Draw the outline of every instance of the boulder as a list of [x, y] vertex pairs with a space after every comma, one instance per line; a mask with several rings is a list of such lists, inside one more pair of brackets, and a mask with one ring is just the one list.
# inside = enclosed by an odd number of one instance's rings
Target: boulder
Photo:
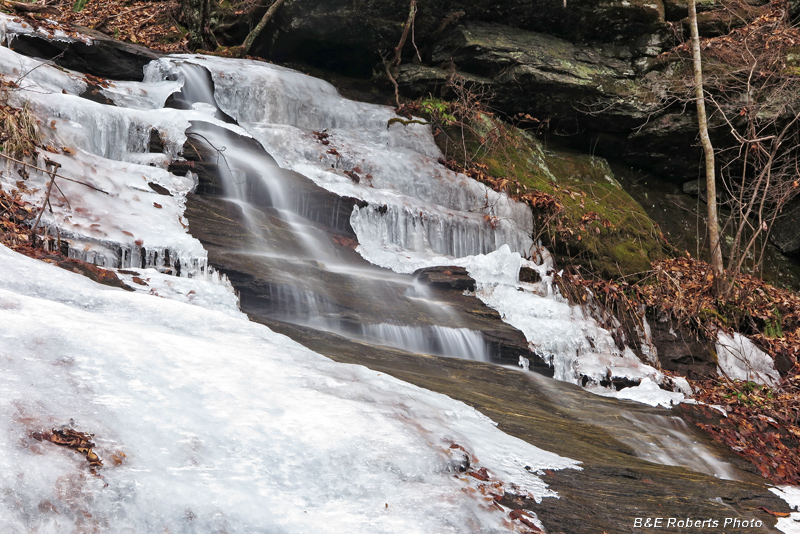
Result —
[[595, 46], [574, 44], [559, 37], [487, 23], [470, 23], [457, 26], [432, 47], [431, 63], [440, 67], [434, 68], [411, 64], [401, 65], [398, 82], [407, 94], [441, 86], [454, 70], [492, 95], [492, 105], [510, 115], [522, 112], [541, 119], [549, 118], [553, 126], [574, 131], [578, 123], [585, 127], [610, 129], [619, 132], [626, 132], [646, 121], [648, 116], [656, 111], [660, 100], [652, 91], [635, 80], [636, 73], [631, 61], [633, 54], [628, 47], [613, 45]]
[[100, 32], [86, 28], [76, 27], [75, 29], [92, 39], [91, 43], [73, 39], [50, 39], [38, 33], [15, 36], [10, 44], [10, 48], [25, 55], [54, 61], [59, 66], [100, 77], [116, 80], [125, 80], [142, 81], [144, 73], [144, 66], [153, 60], [159, 58], [162, 54], [139, 45], [118, 41]]
[[770, 235], [770, 240], [785, 254], [795, 256], [800, 256], [800, 198], [792, 202], [789, 205], [775, 222]]
[[[409, 11], [409, 3], [389, 0], [288, 0], [281, 8], [270, 31], [266, 31], [257, 51], [279, 60], [303, 61], [319, 66], [342, 69], [369, 74], [382, 54], [391, 54], [398, 42]], [[599, 3], [594, 0], [510, 0], [500, 3], [490, 0], [475, 0], [467, 3], [457, 0], [430, 0], [419, 3], [415, 23], [414, 40], [422, 54], [454, 21], [483, 21], [526, 30], [544, 32], [574, 40], [595, 40], [606, 42], [630, 43], [640, 36], [664, 27], [664, 6], [661, 0], [608, 0]], [[410, 58], [415, 52], [410, 41], [404, 53]]]

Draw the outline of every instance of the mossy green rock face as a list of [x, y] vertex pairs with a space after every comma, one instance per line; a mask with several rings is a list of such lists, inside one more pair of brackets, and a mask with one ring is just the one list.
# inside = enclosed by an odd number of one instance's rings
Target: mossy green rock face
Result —
[[571, 231], [547, 234], [548, 228], [539, 228], [543, 238], [573, 264], [585, 267], [595, 274], [609, 278], [632, 275], [648, 271], [652, 261], [661, 257], [662, 251], [658, 229], [642, 208], [617, 182], [606, 160], [588, 155], [542, 148], [535, 140], [529, 138], [518, 154], [525, 172], [522, 182], [533, 188], [556, 195], [564, 205], [564, 223]]
[[[495, 177], [516, 180], [523, 189], [540, 191], [553, 195], [565, 208], [555, 219], [548, 218], [548, 212], [539, 214], [535, 237], [556, 250], [563, 262], [588, 268], [594, 273], [609, 278], [631, 275], [650, 270], [650, 262], [661, 257], [662, 249], [659, 230], [643, 209], [622, 187], [605, 159], [576, 152], [544, 146], [539, 140], [517, 128], [506, 125], [486, 114], [471, 124], [470, 134], [465, 137], [466, 150], [474, 155], [474, 161], [486, 166], [488, 173]], [[452, 145], [442, 147], [451, 156], [456, 158], [465, 148]], [[458, 132], [451, 132], [449, 139], [458, 139]], [[512, 186], [511, 195], [523, 192]]]

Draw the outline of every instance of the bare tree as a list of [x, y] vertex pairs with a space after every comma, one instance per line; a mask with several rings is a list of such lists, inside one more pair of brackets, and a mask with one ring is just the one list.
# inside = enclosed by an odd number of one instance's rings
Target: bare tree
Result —
[[729, 215], [721, 234], [729, 236], [730, 247], [727, 268], [728, 274], [737, 274], [746, 266], [754, 273], [761, 272], [764, 254], [772, 227], [786, 205], [800, 193], [798, 182], [800, 171], [800, 70], [787, 66], [788, 53], [800, 39], [800, 32], [790, 24], [787, 9], [778, 2], [773, 2], [772, 7], [749, 25], [712, 41], [704, 52], [704, 63], [711, 68], [712, 74], [705, 77], [706, 96], [715, 111], [709, 119], [712, 127], [719, 132], [717, 154], [719, 164], [720, 204], [729, 210]]
[[705, 166], [707, 197], [707, 221], [712, 270], [714, 278], [714, 288], [717, 293], [722, 291], [724, 279], [724, 270], [720, 238], [717, 205], [715, 155], [708, 131], [708, 121], [706, 112], [700, 44], [695, 0], [688, 0], [691, 35], [691, 42], [696, 103], [701, 142], [705, 157]]
[[262, 17], [259, 22], [247, 36], [244, 41], [240, 53], [242, 57], [246, 56], [249, 52], [257, 38], [266, 26], [280, 6], [283, 4], [284, 0], [275, 0]]

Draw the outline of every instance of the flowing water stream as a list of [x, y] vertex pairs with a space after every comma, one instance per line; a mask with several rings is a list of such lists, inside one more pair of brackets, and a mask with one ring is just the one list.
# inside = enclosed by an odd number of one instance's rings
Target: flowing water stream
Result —
[[[47, 216], [44, 222], [68, 244], [69, 255], [112, 267], [148, 269], [198, 278], [209, 275], [207, 249], [217, 267], [226, 272], [226, 261], [232, 258], [231, 281], [237, 271], [254, 291], [239, 286], [243, 309], [264, 323], [339, 361], [361, 363], [476, 405], [526, 439], [569, 456], [571, 450], [585, 462], [587, 477], [630, 471], [668, 480], [672, 492], [683, 483], [700, 486], [721, 480], [751, 480], [677, 417], [589, 394], [577, 388], [523, 372], [484, 364], [509, 360], [496, 338], [500, 315], [524, 333], [521, 350], [530, 349], [554, 366], [557, 378], [574, 383], [585, 377], [597, 382], [607, 376], [664, 378], [629, 350], [621, 351], [608, 333], [546, 288], [546, 265], [537, 266], [525, 259], [531, 252], [532, 219], [529, 208], [443, 167], [427, 125], [397, 123], [391, 109], [345, 100], [331, 85], [288, 69], [259, 63], [198, 56], [166, 57], [147, 66], [144, 83], [118, 82], [102, 90], [115, 107], [78, 98], [86, 84], [77, 76], [43, 68], [0, 47], [3, 68], [20, 62], [39, 92], [32, 99], [38, 112], [51, 118], [60, 142], [82, 147], [78, 155], [52, 154], [64, 171], [111, 189], [90, 166], [127, 175], [127, 190], [111, 194], [117, 204], [66, 184], [71, 212]], [[466, 270], [476, 281], [470, 290], [443, 291], [410, 274], [431, 267]], [[211, 225], [189, 220], [190, 230], [202, 238], [205, 249], [184, 233], [182, 194], [195, 187], [206, 192]], [[540, 284], [519, 284], [518, 271], [523, 264], [544, 274]], [[103, 229], [84, 206], [102, 206], [109, 204]], [[707, 478], [685, 475], [682, 470], [651, 471], [647, 463], [684, 467]], [[185, 177], [167, 171], [191, 151], [197, 156], [184, 166]], [[697, 508], [718, 506], [707, 495]], [[712, 486], [719, 492], [739, 490], [739, 486]], [[455, 359], [436, 359], [417, 355], [446, 356]], [[154, 134], [162, 148], [153, 151]], [[486, 308], [473, 295], [498, 311]]]
[[[200, 121], [193, 121], [188, 136], [192, 143], [202, 143], [216, 155], [218, 174], [224, 198], [238, 207], [250, 235], [248, 247], [240, 252], [258, 258], [265, 270], [283, 273], [264, 290], [262, 312], [273, 318], [373, 343], [421, 353], [487, 361], [492, 359], [491, 347], [482, 334], [459, 323], [459, 313], [447, 304], [434, 299], [425, 285], [408, 276], [393, 273], [370, 265], [335, 243], [331, 231], [348, 231], [349, 221], [331, 220], [307, 202], [305, 178], [278, 166], [273, 158], [255, 143], [243, 144], [228, 130]], [[172, 100], [172, 105], [205, 112], [221, 120], [230, 120], [229, 115], [217, 106], [208, 70], [200, 65], [187, 62], [177, 62], [169, 65], [177, 70], [167, 75], [183, 82], [182, 92]], [[451, 225], [450, 236], [437, 235], [440, 247], [448, 251], [480, 252], [486, 249], [484, 234]], [[353, 318], [352, 304], [344, 302], [353, 295], [360, 295], [370, 310], [369, 319]]]
[[[190, 130], [190, 139], [200, 140], [219, 153], [219, 175], [226, 200], [238, 206], [251, 237], [246, 254], [258, 256], [265, 262], [274, 261], [291, 274], [267, 286], [264, 296], [269, 302], [268, 309], [260, 311], [271, 318], [409, 352], [456, 357], [488, 362], [493, 360], [490, 347], [479, 331], [450, 326], [459, 313], [446, 303], [435, 300], [429, 289], [411, 277], [392, 273], [366, 264], [335, 245], [325, 227], [317, 222], [326, 219], [311, 213], [302, 188], [296, 185], [303, 177], [278, 167], [274, 159], [258, 147], [243, 147], [228, 131], [195, 121]], [[736, 468], [717, 458], [699, 441], [697, 433], [677, 417], [620, 409], [614, 405], [591, 410], [591, 423], [614, 427], [614, 434], [640, 457], [661, 464], [682, 466], [723, 479], [737, 479]], [[400, 243], [405, 250], [445, 252], [454, 257], [491, 252], [485, 244], [494, 241], [491, 225], [476, 232], [449, 221], [452, 236], [433, 246], [427, 232], [423, 237], [415, 226], [398, 231], [399, 221], [367, 206], [361, 209], [370, 215], [367, 224], [381, 235], [380, 242]], [[176, 78], [184, 82], [182, 92], [172, 105], [204, 110], [221, 120], [231, 120], [229, 115], [218, 107], [207, 69], [193, 63], [178, 62]], [[330, 288], [330, 273], [336, 273], [335, 284], [348, 286], [348, 291], [364, 295], [372, 312], [369, 321], [347, 319], [348, 305], [336, 299], [339, 292]], [[433, 324], [402, 324], [402, 318], [428, 316]], [[552, 391], [551, 383], [544, 379], [532, 377], [536, 387], [544, 391]], [[276, 227], [283, 227], [288, 234], [289, 244], [274, 235]], [[265, 213], [270, 215], [269, 221], [263, 221]]]

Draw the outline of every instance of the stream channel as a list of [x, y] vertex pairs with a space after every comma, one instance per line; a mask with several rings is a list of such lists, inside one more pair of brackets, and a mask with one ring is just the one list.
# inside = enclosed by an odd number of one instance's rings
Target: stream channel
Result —
[[[166, 106], [202, 110], [227, 124], [246, 116], [251, 123], [238, 122], [254, 136], [240, 135], [209, 122], [194, 121], [183, 154], [187, 161], [173, 164], [173, 173], [195, 172], [200, 181], [186, 208], [191, 231], [209, 252], [209, 263], [227, 275], [240, 295], [241, 307], [251, 318], [337, 361], [363, 365], [470, 404], [497, 422], [502, 430], [547, 450], [581, 461], [583, 469], [548, 473], [545, 479], [562, 498], [512, 503], [535, 511], [551, 533], [636, 532], [635, 518], [756, 519], [765, 526], [741, 531], [772, 532], [773, 519], [758, 508], [781, 509], [782, 505], [748, 464], [663, 409], [594, 395], [575, 385], [549, 378], [554, 371], [530, 351], [524, 334], [501, 321], [500, 314], [471, 295], [476, 285], [463, 268], [443, 266], [402, 274], [370, 264], [353, 248], [372, 234], [358, 229], [359, 224], [377, 224], [381, 249], [414, 258], [422, 252], [459, 257], [490, 252], [506, 241], [522, 252], [530, 246], [514, 227], [487, 226], [469, 205], [486, 201], [479, 192], [453, 192], [440, 184], [416, 193], [425, 201], [433, 197], [439, 207], [426, 213], [407, 199], [430, 168], [413, 163], [414, 168], [381, 149], [381, 143], [413, 157], [432, 149], [402, 144], [370, 123], [386, 124], [386, 112], [340, 99], [326, 84], [283, 69], [264, 70], [279, 87], [269, 96], [266, 80], [251, 80], [251, 93], [214, 61], [163, 61], [148, 71], [151, 78], [187, 80], [181, 93], [171, 96]], [[515, 367], [521, 355], [530, 359], [533, 373]], [[326, 172], [340, 181], [319, 187], [319, 175]], [[285, 106], [282, 111], [263, 103], [268, 96]], [[695, 528], [668, 527], [662, 532], [698, 532]], [[274, 125], [284, 123], [304, 132], [301, 140], [288, 128]], [[320, 91], [309, 99], [297, 98], [299, 91]], [[505, 207], [505, 218], [517, 217], [512, 207]]]

